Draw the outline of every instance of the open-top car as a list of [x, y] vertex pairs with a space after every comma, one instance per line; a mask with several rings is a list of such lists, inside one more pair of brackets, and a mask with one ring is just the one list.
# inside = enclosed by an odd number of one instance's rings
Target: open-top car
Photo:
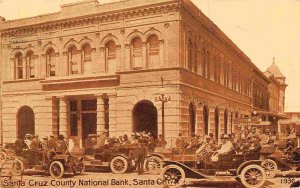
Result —
[[84, 168], [83, 158], [79, 158], [71, 155], [68, 151], [66, 152], [59, 152], [51, 150], [52, 151], [36, 151], [29, 149], [27, 149], [18, 155], [9, 156], [13, 159], [11, 168], [13, 175], [19, 175], [27, 172], [49, 174], [54, 178], [61, 178], [65, 174], [71, 174], [76, 175], [80, 174], [84, 171], [85, 167]]
[[230, 152], [224, 155], [220, 155], [217, 162], [213, 162], [209, 159], [211, 155], [206, 156], [206, 157], [194, 155], [175, 155], [170, 158], [172, 159], [164, 160], [162, 162], [163, 169], [161, 171], [161, 175], [165, 183], [169, 186], [173, 185], [177, 186], [186, 182], [193, 182], [206, 181], [220, 177], [234, 180], [236, 179], [240, 181], [244, 186], [253, 188], [260, 187], [264, 184], [266, 177], [265, 171], [261, 165], [263, 161], [258, 159], [259, 157], [255, 153], [235, 154], [234, 152]]
[[[87, 170], [92, 169], [110, 169], [113, 173], [120, 174], [130, 171], [135, 169], [135, 160], [133, 154], [133, 153], [136, 149], [136, 145], [128, 144], [122, 145], [118, 143], [111, 144], [110, 142], [110, 144], [106, 144], [100, 147], [94, 146], [96, 145], [91, 145], [87, 146], [84, 158], [85, 164]], [[99, 136], [93, 135], [89, 135], [89, 137], [97, 137]]]

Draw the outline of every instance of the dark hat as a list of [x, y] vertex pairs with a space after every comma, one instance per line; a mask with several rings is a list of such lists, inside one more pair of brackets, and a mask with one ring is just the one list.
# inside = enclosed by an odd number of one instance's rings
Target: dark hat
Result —
[[60, 134], [59, 137], [60, 139], [64, 139], [66, 137], [64, 135]]

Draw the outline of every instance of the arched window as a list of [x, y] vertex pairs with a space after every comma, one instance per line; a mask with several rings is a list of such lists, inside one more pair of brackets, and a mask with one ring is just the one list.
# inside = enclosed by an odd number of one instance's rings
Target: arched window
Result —
[[203, 111], [203, 117], [204, 131], [205, 135], [208, 135], [209, 127], [209, 110], [207, 106], [204, 106]]
[[131, 61], [133, 69], [141, 69], [143, 64], [142, 63], [142, 42], [141, 38], [137, 37], [135, 38], [131, 41]]
[[30, 52], [27, 52], [26, 57], [27, 73], [27, 78], [35, 78], [35, 68], [34, 53], [32, 51], [28, 51]]
[[215, 112], [214, 116], [215, 120], [215, 137], [218, 142], [219, 134], [219, 109], [217, 108], [215, 108]]
[[68, 50], [68, 57], [69, 69], [69, 73], [70, 75], [79, 74], [80, 72], [79, 65], [80, 67], [80, 53], [75, 46], [71, 46]]
[[209, 80], [210, 78], [210, 73], [211, 75], [210, 70], [210, 54], [211, 53], [207, 52], [206, 57], [206, 72], [207, 74], [206, 76]]
[[207, 64], [206, 60], [206, 56], [205, 49], [202, 49], [202, 54], [201, 52], [202, 58], [202, 76], [205, 77], [206, 77], [206, 71], [207, 65], [205, 64]]
[[157, 36], [156, 35], [152, 35], [148, 37], [147, 42], [147, 48], [148, 68], [152, 68], [157, 67], [158, 64], [159, 66], [159, 41]]
[[194, 45], [195, 49], [194, 50], [194, 61], [193, 68], [193, 72], [198, 73], [198, 47], [196, 43]]
[[15, 66], [16, 68], [15, 67], [16, 74], [15, 72], [16, 76], [16, 79], [23, 79], [24, 77], [24, 68], [22, 55], [19, 51], [15, 56]]
[[56, 76], [56, 61], [55, 52], [53, 48], [51, 48], [47, 50], [46, 55], [46, 71], [47, 77]]
[[188, 70], [192, 71], [193, 61], [193, 45], [191, 40], [189, 40], [187, 46], [188, 44], [187, 48], [188, 46], [188, 51], [187, 54], [188, 52], [187, 58], [188, 56]]
[[227, 134], [228, 132], [228, 111], [229, 110], [225, 109], [224, 114], [224, 133]]
[[92, 59], [92, 49], [90, 45], [90, 44], [87, 43], [82, 46], [82, 73], [88, 73], [92, 72], [92, 63], [91, 65]]
[[107, 42], [105, 46], [106, 61], [107, 71], [110, 73], [115, 73], [116, 71], [116, 48], [117, 50], [115, 42], [111, 40], [112, 41]]
[[190, 135], [195, 134], [196, 128], [196, 119], [195, 108], [193, 104], [194, 103], [190, 103], [189, 108], [189, 118], [190, 132], [192, 134]]

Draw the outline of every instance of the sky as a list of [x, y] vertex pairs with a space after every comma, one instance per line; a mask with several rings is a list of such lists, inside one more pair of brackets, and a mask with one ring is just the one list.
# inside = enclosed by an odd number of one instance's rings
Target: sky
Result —
[[[285, 111], [300, 112], [300, 0], [209, 0], [192, 0], [196, 6], [214, 22], [253, 62], [261, 71], [265, 71], [272, 63], [274, 56], [276, 65], [280, 68], [281, 72], [286, 76], [286, 81], [288, 85], [286, 92]], [[59, 11], [62, 4], [74, 2], [79, 0], [0, 0], [0, 15], [8, 20], [27, 17]], [[115, 0], [97, 0], [102, 3], [108, 3]]]

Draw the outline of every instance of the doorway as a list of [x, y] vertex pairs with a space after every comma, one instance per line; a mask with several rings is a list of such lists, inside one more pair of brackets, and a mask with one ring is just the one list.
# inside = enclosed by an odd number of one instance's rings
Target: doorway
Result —
[[20, 108], [17, 114], [17, 136], [20, 138], [24, 138], [25, 134], [29, 134], [34, 135], [35, 133], [35, 124], [34, 113], [32, 109], [28, 106], [24, 106]]

